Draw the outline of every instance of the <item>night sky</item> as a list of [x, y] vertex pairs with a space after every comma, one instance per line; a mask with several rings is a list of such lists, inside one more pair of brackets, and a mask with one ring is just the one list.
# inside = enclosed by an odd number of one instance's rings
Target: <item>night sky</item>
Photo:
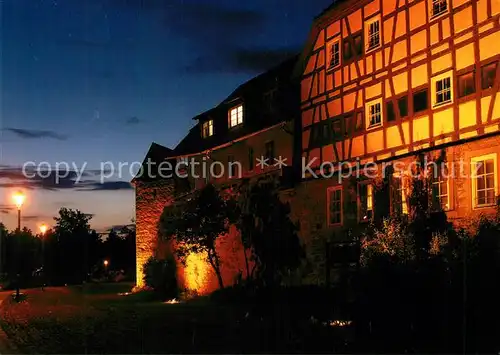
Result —
[[[1, 0], [0, 4], [1, 14], [1, 86], [0, 217], [10, 230], [16, 227], [16, 215], [10, 195], [21, 187], [28, 197], [23, 212], [23, 225], [35, 230], [41, 222], [51, 225], [60, 207], [76, 208], [93, 215], [92, 226], [101, 232], [113, 226], [129, 224], [134, 215], [134, 192], [126, 182], [131, 181], [130, 164], [142, 160], [152, 141], [173, 148], [194, 124], [192, 117], [214, 106], [238, 85], [301, 50], [306, 40], [314, 17], [331, 4], [333, 0], [254, 0], [245, 2], [233, 0], [191, 1], [171, 0]], [[81, 183], [75, 184], [75, 172], [67, 170], [67, 176], [56, 185], [53, 173], [47, 172], [48, 167], [63, 162], [80, 169], [85, 168]], [[19, 167], [31, 161], [40, 166], [44, 178], [24, 179]], [[100, 185], [99, 170], [103, 161], [115, 164], [115, 174]], [[117, 167], [120, 162], [130, 165], [123, 167], [121, 177]]]

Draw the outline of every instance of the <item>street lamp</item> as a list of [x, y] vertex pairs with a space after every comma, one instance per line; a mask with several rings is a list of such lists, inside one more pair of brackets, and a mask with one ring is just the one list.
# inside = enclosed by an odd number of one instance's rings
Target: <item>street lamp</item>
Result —
[[[25, 196], [23, 192], [22, 191], [18, 191], [13, 195], [13, 199], [16, 206], [18, 210], [18, 227], [17, 229], [19, 233], [21, 230], [21, 208], [25, 200]], [[15, 297], [16, 301], [19, 301], [20, 297], [20, 283], [19, 264], [19, 260], [16, 261], [17, 265], [16, 270], [17, 271], [16, 278], [16, 292]], [[17, 246], [16, 250], [16, 254], [19, 255], [19, 241], [17, 241], [18, 246]]]
[[103, 265], [104, 263], [104, 265], [106, 269], [109, 264], [109, 261], [108, 260], [104, 260]]
[[45, 254], [44, 248], [45, 240], [44, 242], [45, 236], [45, 234], [48, 228], [46, 224], [42, 224], [39, 228], [41, 233], [42, 253], [42, 267], [41, 271], [42, 281], [42, 286], [41, 288], [43, 292], [44, 290], [45, 282], [45, 276], [44, 278], [45, 272], [44, 268]]
[[21, 228], [21, 208], [25, 200], [25, 196], [23, 192], [21, 191], [17, 191], [13, 196], [14, 201], [16, 206], [18, 210], [18, 229], [20, 232]]

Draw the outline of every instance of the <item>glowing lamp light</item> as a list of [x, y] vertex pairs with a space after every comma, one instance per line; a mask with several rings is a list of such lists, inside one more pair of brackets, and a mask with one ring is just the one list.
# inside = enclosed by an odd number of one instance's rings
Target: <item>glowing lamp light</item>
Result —
[[108, 260], [104, 260], [104, 262], [103, 263], [106, 268], [109, 264], [109, 261]]
[[45, 234], [48, 228], [47, 225], [43, 224], [39, 227], [41, 233], [44, 234]]
[[14, 202], [18, 209], [20, 209], [22, 206], [25, 200], [25, 196], [23, 192], [19, 191], [14, 194], [13, 197]]

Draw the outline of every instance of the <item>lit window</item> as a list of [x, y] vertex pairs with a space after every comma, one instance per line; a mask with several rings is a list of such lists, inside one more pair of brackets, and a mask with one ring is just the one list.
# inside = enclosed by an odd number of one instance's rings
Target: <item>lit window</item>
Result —
[[238, 125], [243, 123], [243, 105], [240, 105], [230, 110], [230, 127], [234, 127]]
[[432, 17], [435, 17], [445, 13], [447, 10], [448, 9], [447, 0], [432, 0], [432, 8], [431, 13]]
[[458, 76], [458, 86], [459, 94], [458, 94], [460, 98], [463, 97], [473, 94], [476, 92], [475, 85], [475, 77], [474, 72], [471, 72]]
[[449, 201], [449, 185], [447, 177], [443, 175], [443, 169], [439, 169], [437, 168], [432, 177], [431, 191], [432, 193], [432, 209], [435, 211], [446, 211], [450, 208]]
[[202, 127], [202, 135], [204, 139], [213, 135], [213, 120], [208, 120], [210, 121], [203, 122]]
[[331, 43], [330, 45], [329, 52], [329, 69], [331, 69], [336, 67], [341, 64], [340, 63], [340, 44], [339, 40], [335, 40], [337, 41]]
[[432, 87], [433, 91], [433, 106], [436, 106], [453, 102], [453, 96], [452, 92], [453, 82], [451, 73], [447, 73], [431, 79], [434, 87]]
[[395, 192], [393, 210], [396, 214], [408, 215], [408, 207], [406, 190], [404, 186], [404, 181], [402, 176], [395, 176], [394, 183], [393, 187]]
[[494, 63], [489, 64], [482, 67], [481, 72], [482, 89], [488, 89], [494, 86], [497, 69], [498, 62], [494, 62]]
[[332, 226], [335, 225], [342, 225], [342, 187], [334, 187], [327, 190], [328, 216], [328, 225]]
[[380, 100], [370, 103], [367, 104], [367, 127], [370, 128], [377, 127], [381, 125], [382, 125], [382, 104], [381, 100]]
[[380, 23], [379, 18], [375, 20], [371, 21], [367, 24], [366, 29], [367, 47], [367, 51], [369, 51], [379, 47], [380, 45]]
[[359, 220], [362, 222], [366, 222], [372, 220], [373, 216], [373, 184], [359, 184]]
[[484, 156], [478, 157], [471, 159], [472, 179], [472, 187], [473, 207], [481, 207], [494, 205], [496, 201], [497, 181], [497, 158], [496, 153]]

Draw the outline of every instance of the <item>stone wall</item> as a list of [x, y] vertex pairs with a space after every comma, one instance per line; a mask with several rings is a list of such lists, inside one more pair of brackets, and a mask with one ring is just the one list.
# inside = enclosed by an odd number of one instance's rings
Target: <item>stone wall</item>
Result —
[[164, 207], [171, 203], [172, 199], [173, 186], [171, 182], [163, 180], [155, 182], [136, 182], [135, 191], [136, 189], [136, 285], [139, 289], [144, 286], [143, 277], [144, 277], [143, 268], [144, 263], [152, 256], [155, 256], [159, 250], [158, 225]]

